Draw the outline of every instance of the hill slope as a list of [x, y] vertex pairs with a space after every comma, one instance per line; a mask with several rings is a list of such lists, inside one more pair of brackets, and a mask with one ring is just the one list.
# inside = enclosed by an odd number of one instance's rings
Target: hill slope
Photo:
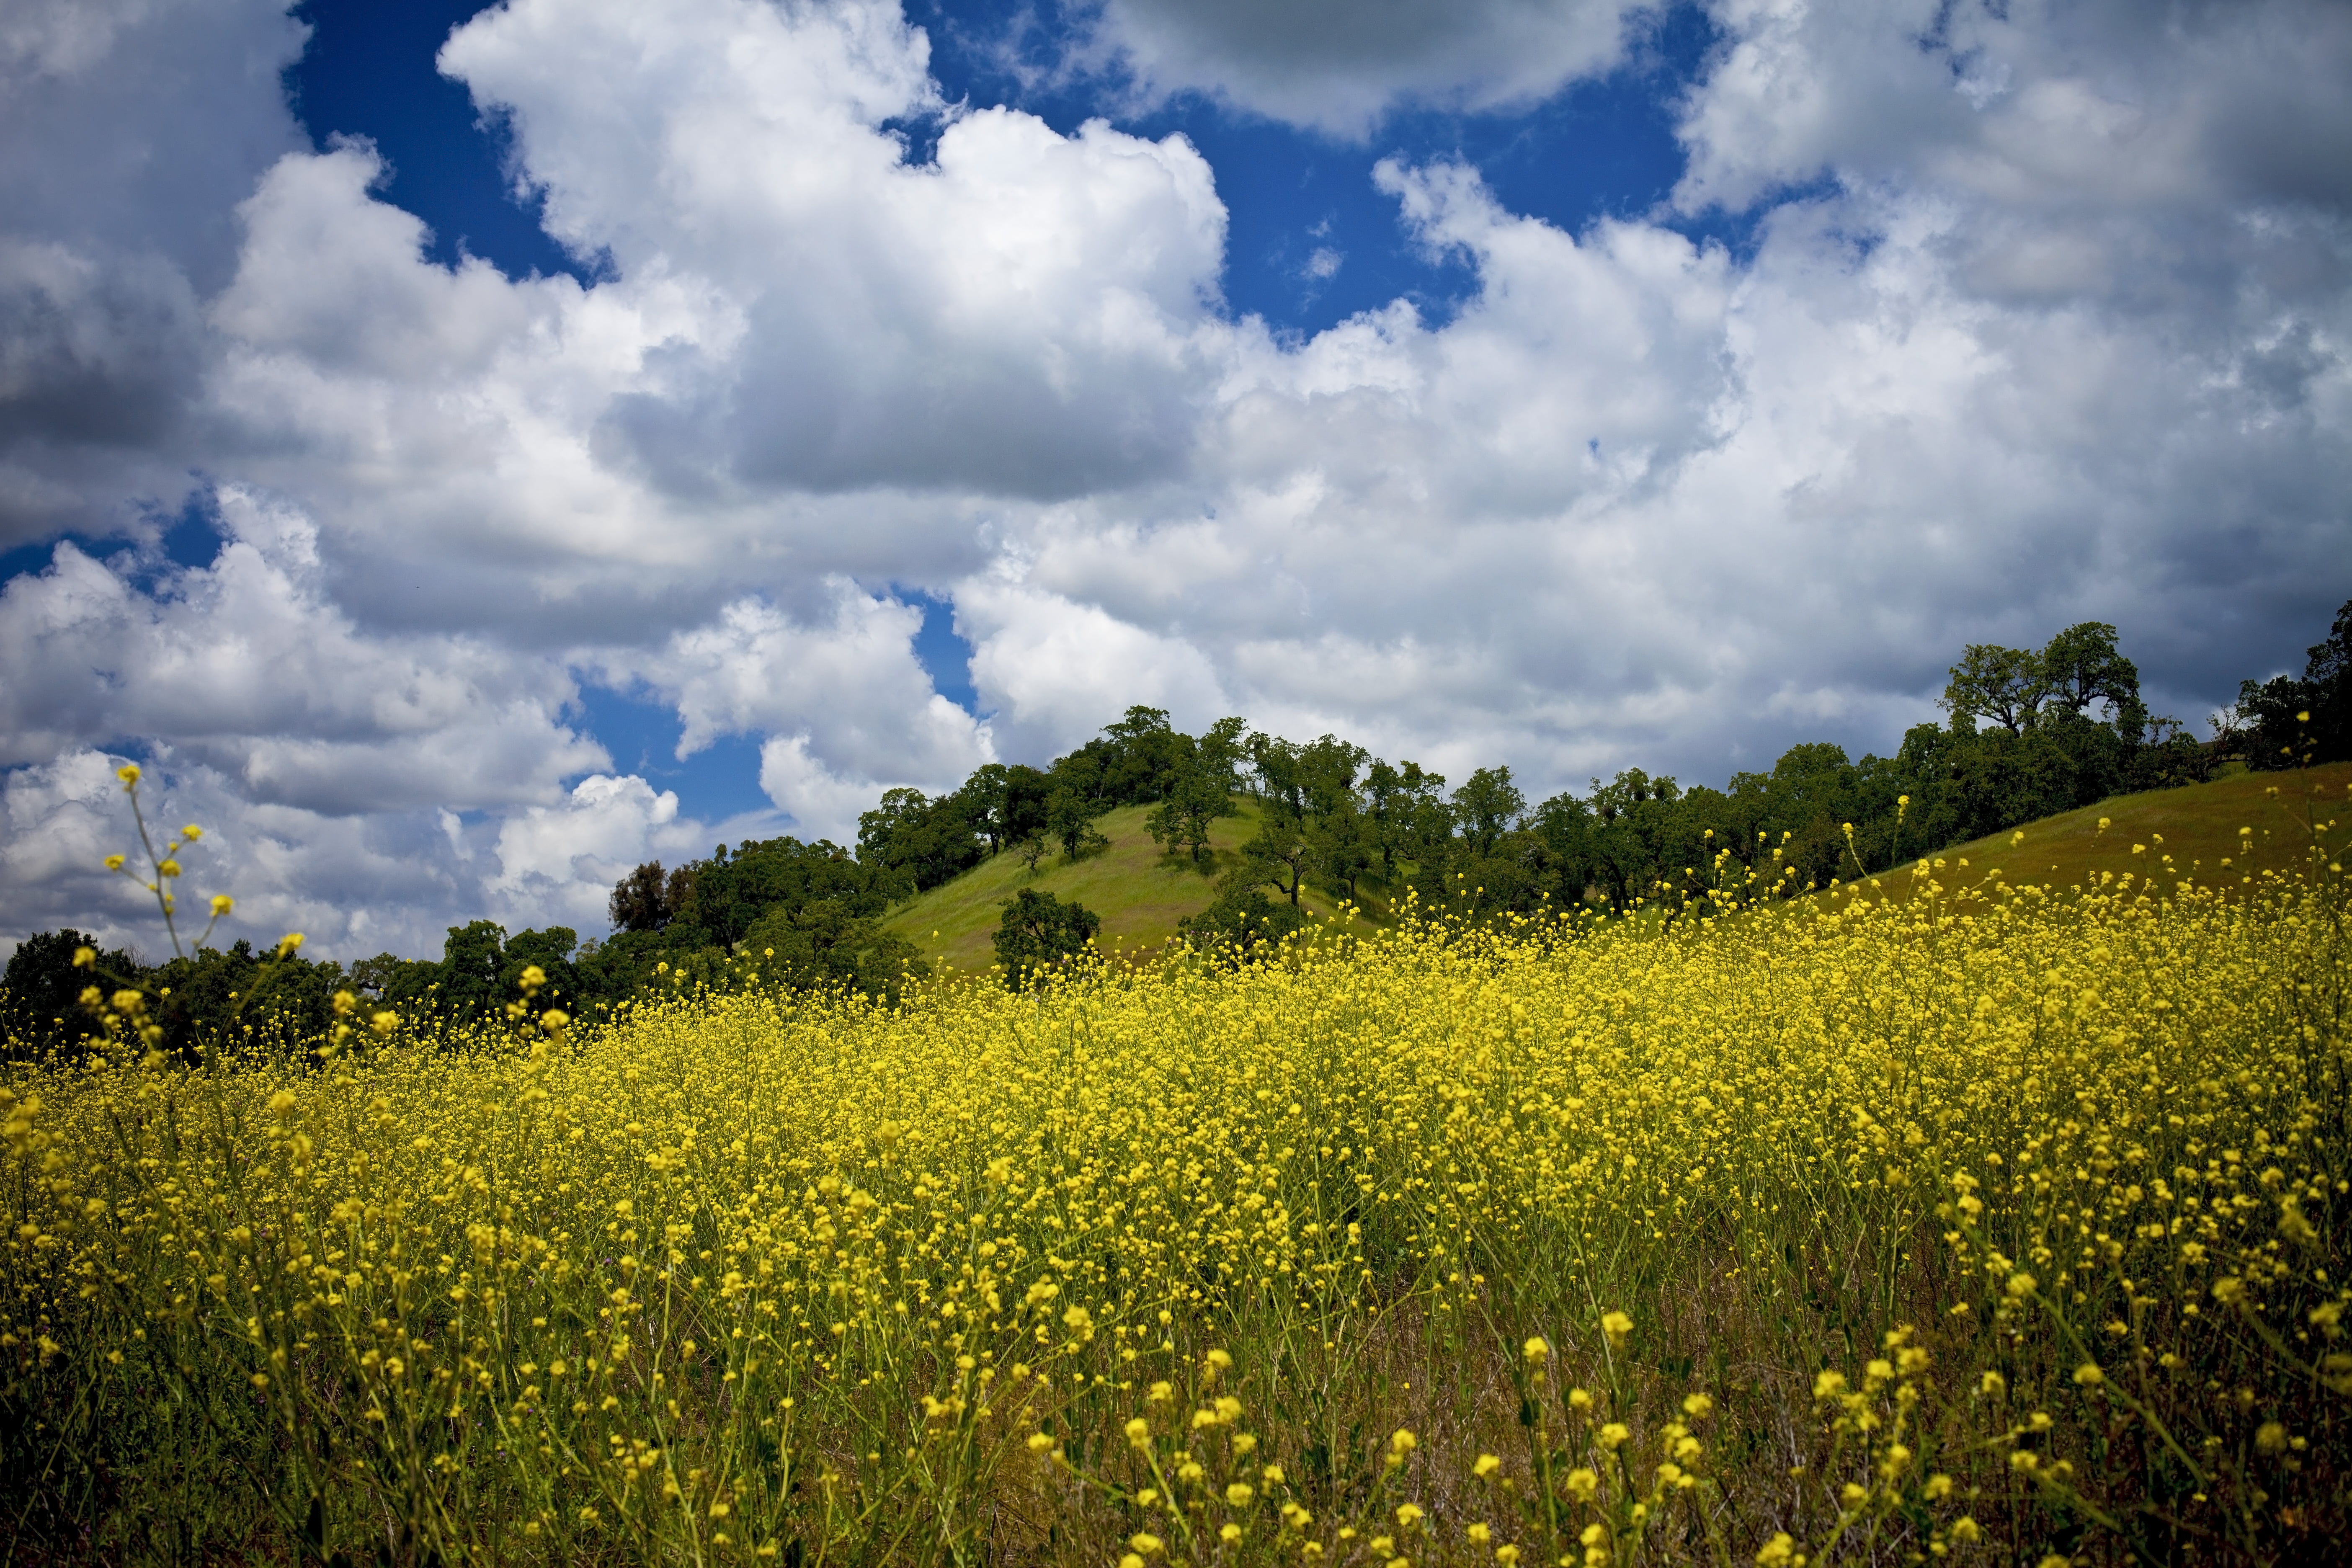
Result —
[[[2305, 810], [2317, 822], [2352, 823], [2352, 763], [2333, 763], [2298, 772], [2235, 774], [2206, 784], [2126, 795], [2024, 826], [2024, 840], [2013, 847], [2008, 831], [1937, 852], [1948, 868], [1940, 877], [1948, 887], [1971, 884], [1997, 866], [2010, 883], [2033, 882], [2063, 889], [2094, 882], [2102, 873], [2147, 875], [2162, 872], [2168, 856], [2172, 870], [2207, 886], [2238, 881], [2242, 876], [2300, 868], [2311, 841]], [[1888, 889], [1901, 891], [1909, 879], [1901, 867], [1880, 875]], [[2241, 848], [2240, 827], [2253, 829]], [[2326, 841], [2342, 843], [2341, 828]]]
[[[2352, 821], [2352, 763], [2334, 763], [2300, 773], [2241, 774], [2202, 784], [2124, 796], [2027, 825], [2023, 842], [2012, 847], [2009, 832], [1937, 852], [1948, 867], [1937, 878], [1948, 888], [1972, 885], [1998, 866], [2011, 882], [2032, 881], [2063, 888], [2092, 882], [2103, 872], [2158, 873], [2168, 855], [2173, 868], [2202, 882], [2235, 881], [2242, 875], [2299, 866], [2309, 839], [2302, 810], [2308, 800], [2317, 820]], [[907, 939], [938, 966], [968, 972], [988, 968], [1003, 904], [1024, 887], [1076, 901], [1102, 918], [1100, 945], [1108, 952], [1154, 948], [1176, 936], [1177, 921], [1209, 906], [1217, 876], [1234, 863], [1235, 848], [1255, 830], [1257, 807], [1237, 797], [1238, 815], [1215, 824], [1212, 858], [1196, 865], [1165, 857], [1143, 830], [1149, 806], [1120, 808], [1097, 821], [1112, 847], [1076, 865], [1050, 854], [1033, 875], [1013, 855], [1002, 855], [892, 910], [882, 925]], [[1906, 897], [1911, 880], [1901, 867], [1879, 875], [1887, 892]], [[1334, 900], [1310, 888], [1301, 903], [1318, 918], [1334, 914]], [[1368, 891], [1359, 908], [1375, 924], [1383, 917], [1380, 900]], [[2238, 828], [2252, 827], [2251, 850], [2240, 849]]]
[[[1236, 798], [1237, 815], [1213, 824], [1211, 858], [1196, 864], [1165, 856], [1144, 830], [1150, 806], [1122, 807], [1098, 818], [1094, 826], [1112, 842], [1108, 852], [1071, 865], [1056, 851], [1041, 860], [1034, 876], [1015, 856], [1003, 853], [889, 912], [883, 928], [908, 939], [933, 963], [966, 971], [986, 968], [994, 962], [992, 941], [1004, 902], [1024, 887], [1077, 902], [1102, 918], [1099, 943], [1106, 951], [1157, 946], [1174, 937], [1178, 920], [1202, 910], [1212, 902], [1216, 878], [1234, 862], [1236, 847], [1256, 831], [1257, 807], [1245, 798]], [[1333, 912], [1332, 900], [1310, 889], [1302, 892], [1302, 905], [1319, 917]]]

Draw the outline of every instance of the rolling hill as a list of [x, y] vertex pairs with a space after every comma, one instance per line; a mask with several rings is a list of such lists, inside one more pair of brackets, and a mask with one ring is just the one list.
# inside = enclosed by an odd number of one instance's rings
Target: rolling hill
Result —
[[[2025, 826], [2023, 841], [2012, 847], [2009, 832], [1937, 851], [1946, 888], [1972, 885], [1999, 867], [2009, 880], [2045, 883], [2060, 889], [2090, 883], [2103, 872], [2147, 874], [2170, 866], [2206, 884], [2300, 865], [2309, 838], [2303, 810], [2307, 803], [2318, 820], [2352, 821], [2352, 763], [2336, 763], [2298, 773], [2236, 774], [2206, 784], [2118, 797]], [[1101, 917], [1100, 944], [1108, 952], [1150, 951], [1175, 937], [1179, 921], [1209, 906], [1217, 876], [1234, 862], [1237, 847], [1255, 830], [1257, 806], [1237, 798], [1238, 815], [1215, 824], [1210, 859], [1195, 864], [1164, 856], [1143, 829], [1150, 807], [1124, 807], [1097, 820], [1111, 848], [1074, 865], [1056, 853], [1042, 860], [1034, 874], [1011, 854], [1001, 855], [890, 911], [883, 927], [910, 941], [935, 966], [970, 973], [990, 966], [1003, 904], [1024, 887], [1076, 901]], [[1311, 888], [1302, 893], [1302, 906], [1323, 919], [1336, 913], [1335, 900]], [[1900, 867], [1879, 875], [1887, 892], [1904, 898], [1912, 880]], [[1384, 910], [1370, 894], [1359, 902], [1364, 917], [1377, 923]], [[2248, 849], [2240, 848], [2240, 827], [2252, 827]]]
[[[2226, 884], [2265, 871], [2300, 868], [2305, 862], [2312, 822], [2352, 823], [2352, 762], [2294, 772], [2234, 774], [2205, 784], [2108, 798], [2099, 804], [2025, 825], [2023, 840], [2012, 846], [2009, 831], [1936, 852], [1946, 887], [1975, 883], [1998, 867], [2011, 883], [2034, 882], [2063, 889], [2092, 884], [2102, 873], [2147, 875], [2169, 868], [2203, 885]], [[1901, 867], [1880, 875], [1887, 889], [1906, 891], [1910, 879]], [[2241, 848], [2240, 828], [2252, 828]], [[2341, 829], [2327, 841], [2342, 843]]]

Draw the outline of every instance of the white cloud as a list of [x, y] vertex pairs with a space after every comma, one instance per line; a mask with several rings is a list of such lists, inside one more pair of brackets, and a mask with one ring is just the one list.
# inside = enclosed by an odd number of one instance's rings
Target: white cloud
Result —
[[603, 749], [561, 724], [554, 716], [575, 689], [559, 663], [514, 658], [478, 636], [373, 637], [331, 602], [310, 519], [241, 489], [219, 493], [219, 518], [229, 535], [211, 566], [163, 573], [156, 587], [142, 590], [121, 566], [99, 563], [68, 543], [58, 545], [48, 571], [11, 580], [0, 594], [0, 763], [44, 761], [64, 748], [123, 734], [163, 738], [238, 782], [253, 799], [332, 812], [501, 805], [550, 794], [555, 777], [608, 763]]
[[1063, 138], [1030, 114], [988, 109], [956, 116], [940, 135], [932, 165], [910, 166], [883, 120], [937, 107], [923, 39], [889, 3], [774, 7], [750, 0], [691, 0], [657, 9], [614, 1], [524, 0], [482, 15], [453, 37], [441, 59], [484, 102], [511, 111], [520, 151], [546, 193], [550, 230], [579, 249], [609, 251], [626, 279], [691, 275], [736, 303], [748, 335], [727, 358], [680, 364], [671, 389], [612, 406], [599, 426], [608, 451], [667, 489], [899, 486], [1063, 495], [1168, 469], [1179, 460], [1197, 372], [1192, 335], [1214, 293], [1225, 218], [1206, 164], [1181, 137], [1148, 142], [1093, 122]]
[[971, 677], [983, 706], [998, 710], [997, 727], [1013, 737], [1020, 754], [1046, 753], [1070, 748], [1139, 703], [1168, 710], [1181, 726], [1196, 730], [1229, 711], [1210, 658], [1181, 634], [1149, 631], [1093, 605], [1041, 590], [1009, 573], [963, 584], [957, 590], [958, 627], [972, 643]]
[[1448, 5], [1419, 0], [1297, 0], [1283, 5], [1251, 4], [1248, 0], [1103, 0], [1097, 24], [1097, 47], [1117, 55], [1149, 93], [1199, 90], [1257, 113], [1347, 136], [1364, 135], [1390, 108], [1404, 103], [1484, 110], [1539, 100], [1572, 79], [1604, 72], [1622, 58], [1627, 22], [1647, 8], [1640, 0], [1474, 0]]
[[614, 884], [642, 861], [665, 856], [673, 863], [692, 857], [704, 837], [701, 823], [678, 820], [678, 802], [674, 791], [655, 792], [641, 777], [596, 774], [581, 781], [559, 805], [530, 805], [499, 824], [495, 849], [500, 869], [484, 885], [496, 908], [510, 911], [517, 925], [564, 924], [589, 935], [602, 931], [607, 925], [607, 905]]
[[205, 352], [199, 300], [225, 282], [237, 253], [234, 209], [263, 166], [301, 142], [277, 77], [297, 56], [308, 29], [288, 17], [286, 0], [19, 0], [0, 13], [0, 548], [71, 527], [103, 532], [140, 521], [148, 504], [171, 508], [189, 488], [185, 467], [203, 458], [203, 438], [188, 415]]
[[873, 808], [886, 784], [870, 777], [839, 774], [813, 753], [806, 735], [771, 736], [761, 746], [761, 787], [782, 811], [789, 815], [800, 838], [811, 842], [822, 840], [846, 847], [856, 844], [858, 815]]
[[803, 625], [766, 600], [749, 598], [728, 605], [714, 622], [680, 632], [658, 654], [629, 663], [626, 673], [651, 683], [682, 715], [681, 754], [691, 754], [722, 733], [790, 733], [817, 742], [821, 754], [861, 778], [919, 782], [933, 787], [951, 785], [992, 756], [987, 731], [961, 709], [937, 696], [910, 647], [923, 617], [919, 610], [864, 593], [845, 579], [834, 579], [830, 616]]

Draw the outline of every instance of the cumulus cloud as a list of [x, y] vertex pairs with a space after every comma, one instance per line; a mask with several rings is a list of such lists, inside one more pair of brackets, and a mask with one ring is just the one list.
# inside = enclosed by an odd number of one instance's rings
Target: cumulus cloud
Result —
[[0, 593], [0, 764], [45, 760], [63, 748], [126, 734], [160, 738], [239, 784], [253, 800], [337, 814], [440, 805], [478, 809], [545, 795], [554, 777], [609, 763], [602, 748], [554, 721], [575, 689], [560, 665], [513, 658], [478, 637], [392, 637], [366, 635], [328, 596], [314, 524], [306, 515], [236, 489], [217, 498], [226, 538], [210, 566], [165, 572], [150, 586], [131, 580], [137, 555], [103, 563], [62, 542], [47, 571], [13, 579]]
[[1422, 0], [1298, 0], [1280, 5], [1250, 4], [1245, 0], [1104, 0], [1096, 24], [1097, 47], [1115, 54], [1149, 94], [1198, 90], [1261, 114], [1345, 136], [1362, 136], [1391, 108], [1402, 102], [1483, 110], [1538, 100], [1574, 79], [1604, 72], [1621, 60], [1627, 21], [1648, 8], [1644, 0], [1476, 0], [1449, 5]]
[[607, 924], [607, 902], [614, 884], [646, 858], [665, 854], [674, 863], [700, 850], [703, 824], [679, 820], [675, 792], [656, 792], [641, 777], [596, 774], [581, 781], [560, 805], [530, 806], [499, 823], [495, 850], [499, 869], [483, 886], [495, 904], [532, 925], [560, 923], [592, 933]]
[[546, 194], [549, 229], [576, 249], [610, 254], [625, 277], [690, 273], [737, 302], [745, 333], [723, 360], [687, 367], [669, 395], [621, 403], [601, 426], [613, 447], [674, 488], [719, 483], [829, 489], [886, 484], [1065, 496], [1167, 469], [1178, 458], [1198, 376], [1191, 332], [1214, 298], [1225, 223], [1207, 164], [1181, 138], [1146, 142], [1093, 121], [1066, 138], [1032, 115], [990, 108], [953, 117], [928, 165], [912, 165], [885, 120], [939, 108], [923, 39], [891, 2], [774, 7], [751, 0], [694, 0], [663, 8], [566, 0], [520, 0], [478, 17], [450, 39], [441, 62], [484, 102], [510, 112], [520, 153]]
[[[1216, 176], [1190, 143], [939, 100], [922, 34], [886, 0], [510, 0], [456, 33], [441, 64], [507, 122], [556, 237], [597, 266], [593, 284], [431, 262], [422, 224], [382, 200], [373, 149], [288, 145], [277, 85], [213, 58], [118, 132], [90, 119], [80, 169], [239, 95], [235, 127], [140, 227], [124, 206], [0, 205], [0, 501], [22, 531], [175, 494], [200, 457], [225, 542], [211, 563], [177, 568], [146, 545], [104, 559], [67, 543], [0, 593], [0, 874], [24, 925], [135, 918], [89, 868], [108, 835], [107, 747], [141, 737], [270, 923], [306, 923], [353, 950], [431, 951], [449, 919], [598, 925], [604, 888], [631, 863], [772, 830], [845, 839], [883, 786], [945, 787], [991, 756], [1040, 761], [1140, 701], [1195, 726], [1232, 711], [1302, 738], [1329, 729], [1452, 772], [1506, 760], [1539, 793], [1633, 763], [1709, 779], [1821, 734], [1882, 749], [1917, 717], [1961, 641], [2038, 641], [2069, 620], [2116, 620], [2163, 705], [2186, 716], [2300, 649], [2352, 584], [2352, 193], [2339, 158], [2352, 46], [2342, 8], [2307, 0], [2179, 8], [2157, 29], [2134, 6], [1718, 3], [1721, 43], [1675, 109], [1689, 163], [1669, 209], [1564, 228], [1511, 210], [1466, 163], [1386, 160], [1375, 177], [1415, 244], [1467, 265], [1475, 286], [1442, 321], [1401, 300], [1300, 341], [1224, 309]], [[1226, 10], [1112, 0], [1099, 21], [1144, 80], [1346, 133], [1396, 102], [1501, 106], [1616, 59], [1624, 8], [1541, 5]], [[567, 720], [583, 680], [655, 698], [678, 713], [683, 755], [728, 735], [756, 739], [771, 813], [698, 823]], [[33, 97], [155, 80], [182, 13], [161, 5], [12, 11], [0, 64]], [[934, 692], [898, 583], [951, 597], [984, 722]], [[245, 60], [283, 60], [292, 25], [268, 7], [235, 14]], [[1687, 216], [1733, 214], [1751, 237], [1738, 252], [1689, 237]], [[892, 123], [939, 119], [936, 154], [915, 163]], [[0, 151], [0, 199], [49, 177]]]
[[190, 405], [206, 353], [200, 300], [225, 282], [237, 254], [234, 209], [268, 163], [301, 143], [277, 78], [298, 56], [308, 29], [288, 17], [286, 0], [23, 0], [0, 16], [0, 548], [71, 527], [103, 532], [140, 521], [149, 509], [170, 510], [190, 488], [185, 468], [204, 448]]

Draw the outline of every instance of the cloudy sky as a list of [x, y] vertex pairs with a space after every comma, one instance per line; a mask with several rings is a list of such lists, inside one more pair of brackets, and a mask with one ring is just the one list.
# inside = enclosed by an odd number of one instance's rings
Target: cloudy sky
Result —
[[1714, 784], [1803, 738], [1891, 750], [1964, 641], [2033, 642], [2086, 617], [2116, 622], [2162, 710], [2193, 721], [2316, 640], [2352, 586], [2352, 14], [2341, 0], [12, 0], [0, 22], [0, 943], [63, 922], [157, 944], [99, 858], [128, 840], [114, 762], [147, 763], [163, 816], [210, 829], [188, 890], [237, 894], [242, 931], [307, 931], [320, 953], [435, 952], [444, 924], [479, 915], [597, 933], [617, 874], [756, 835], [845, 836], [883, 786], [949, 786], [983, 760], [1043, 761], [1140, 701], [1193, 728], [1231, 711], [1298, 738], [1330, 730], [1453, 773], [1504, 761], [1540, 795], [1632, 763]]

